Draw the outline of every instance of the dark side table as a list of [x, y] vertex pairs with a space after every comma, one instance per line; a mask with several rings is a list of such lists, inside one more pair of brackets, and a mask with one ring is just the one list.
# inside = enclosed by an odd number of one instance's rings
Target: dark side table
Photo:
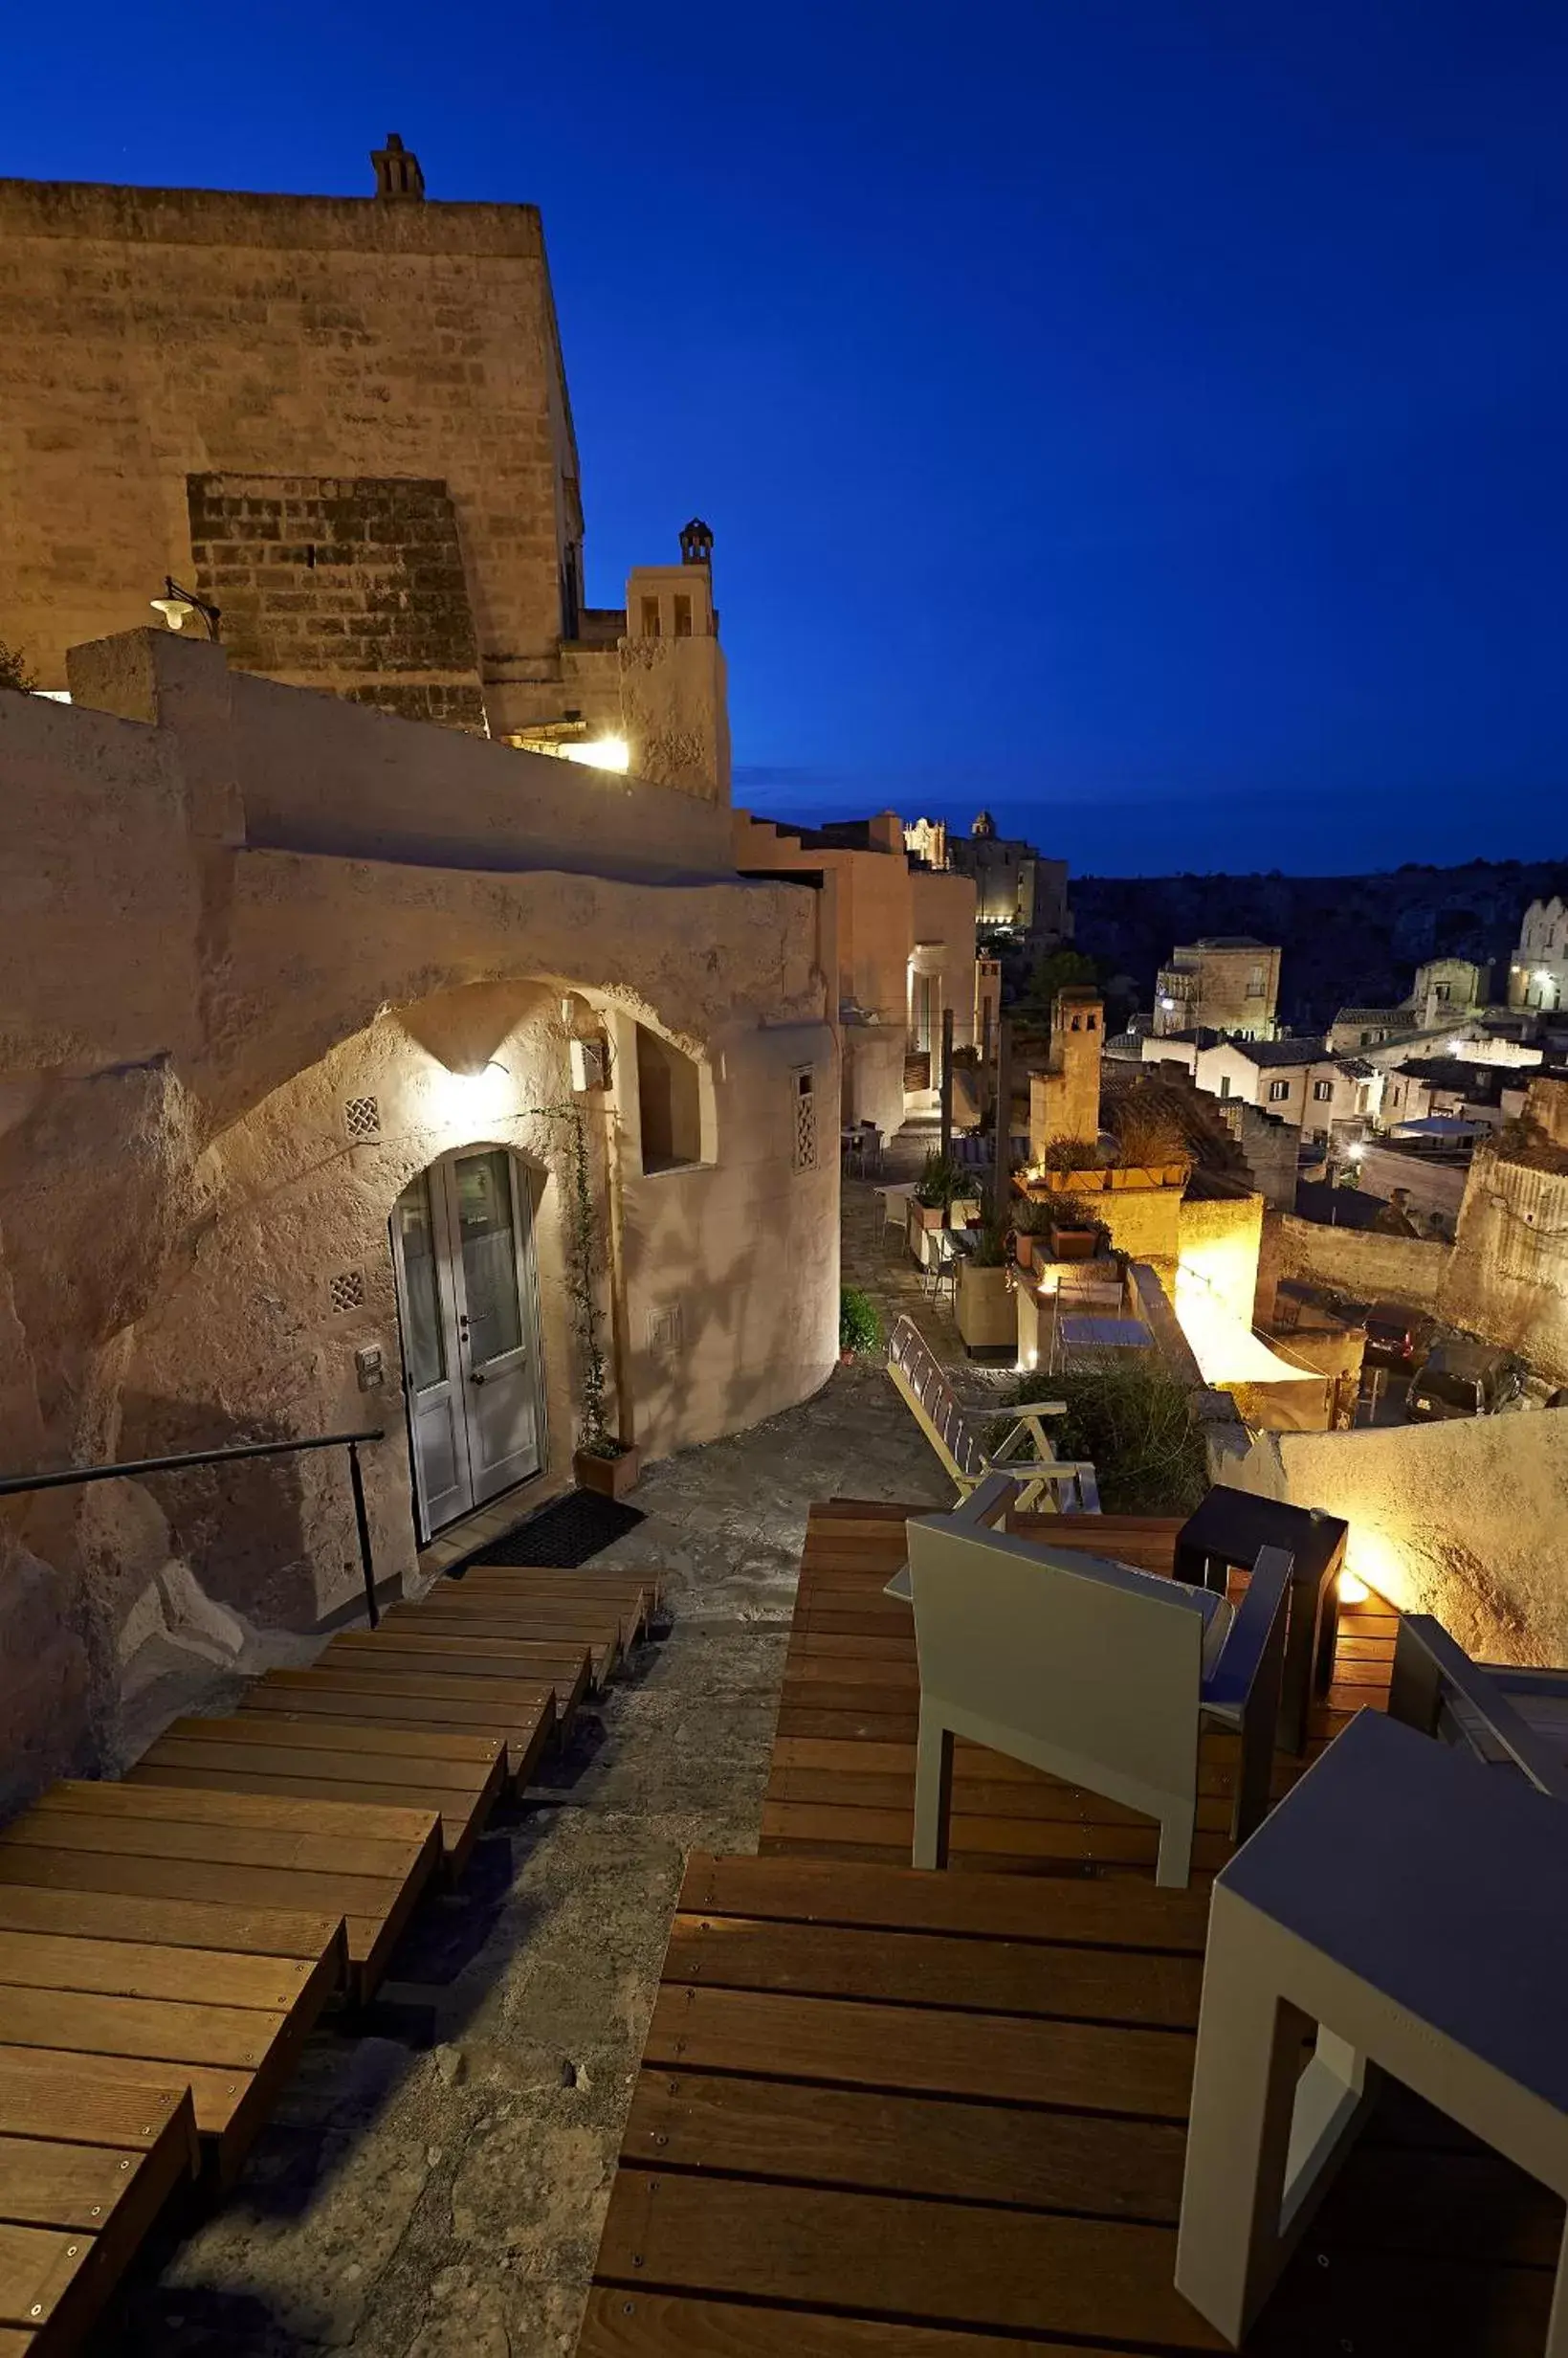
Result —
[[1224, 1594], [1230, 1568], [1250, 1571], [1262, 1547], [1278, 1546], [1291, 1553], [1292, 1565], [1278, 1741], [1281, 1747], [1299, 1755], [1306, 1751], [1309, 1710], [1314, 1695], [1326, 1693], [1332, 1680], [1337, 1627], [1336, 1577], [1343, 1566], [1349, 1525], [1341, 1519], [1217, 1484], [1182, 1527], [1176, 1541], [1173, 1570], [1176, 1579]]

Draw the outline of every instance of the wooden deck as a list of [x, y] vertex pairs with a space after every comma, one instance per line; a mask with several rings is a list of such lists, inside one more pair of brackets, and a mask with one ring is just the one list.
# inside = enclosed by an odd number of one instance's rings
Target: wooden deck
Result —
[[84, 2076], [0, 2061], [0, 2358], [55, 2358], [76, 2347], [100, 2312], [147, 2230], [174, 2190], [196, 2170], [198, 2150], [189, 2088], [181, 2083], [127, 2087]]
[[[1226, 2346], [1173, 2290], [1174, 2248], [1209, 1883], [1226, 1852], [1226, 1748], [1208, 1749], [1204, 1868], [1184, 1893], [1152, 1884], [1153, 1828], [1022, 1767], [960, 1747], [952, 1874], [909, 1869], [917, 1686], [910, 1611], [880, 1593], [903, 1557], [901, 1511], [838, 1504], [812, 1514], [758, 1857], [690, 1861], [635, 2091], [579, 2348], [581, 2358], [1019, 2358], [1216, 2351]], [[1397, 2089], [1388, 2095], [1248, 2347], [1271, 2358], [1355, 2351], [1370, 2358], [1535, 2358], [1542, 2344], [1564, 2208]], [[1354, 1707], [1385, 1697], [1392, 1620], [1375, 1601], [1343, 1621], [1335, 1689], [1314, 1716], [1312, 1747], [1327, 1743]], [[1073, 1517], [1088, 1547], [1168, 1571], [1176, 1525]], [[1280, 1759], [1280, 1791], [1304, 1765]]]
[[[656, 1582], [604, 1573], [497, 1568], [471, 1592], [445, 1581], [417, 1606], [394, 1609], [382, 1632], [344, 1634], [306, 1671], [276, 1671], [254, 1682], [232, 1716], [178, 1720], [119, 1783], [58, 1783], [0, 1835], [0, 2358], [56, 2358], [77, 2345], [199, 2142], [220, 2182], [231, 2180], [330, 1995], [369, 1996], [439, 1863], [457, 1875], [503, 1790], [520, 1790], [591, 1687], [612, 1674], [658, 1607]], [[74, 2135], [66, 2088], [84, 2084]]]

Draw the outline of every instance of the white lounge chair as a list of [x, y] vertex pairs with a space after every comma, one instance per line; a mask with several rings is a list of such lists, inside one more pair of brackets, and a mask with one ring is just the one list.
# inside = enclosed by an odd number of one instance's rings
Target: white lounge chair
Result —
[[1491, 1766], [1510, 1769], [1551, 1797], [1568, 1802], [1568, 1670], [1476, 1663], [1433, 1615], [1402, 1615], [1398, 1631], [1389, 1705], [1390, 1717], [1459, 1746]]
[[1200, 1735], [1206, 1724], [1236, 1730], [1242, 1743], [1231, 1817], [1234, 1838], [1244, 1839], [1266, 1813], [1278, 1712], [1292, 1559], [1280, 1548], [1261, 1550], [1243, 1604], [1109, 1560], [1026, 1541], [986, 1526], [1012, 1503], [1013, 1484], [1000, 1474], [982, 1483], [957, 1513], [910, 1520], [907, 1585], [914, 1606], [920, 1682], [914, 1864], [930, 1868], [945, 1864], [954, 1738], [961, 1735], [1155, 1818], [1160, 1828], [1156, 1881], [1183, 1886], [1189, 1880], [1198, 1794]]
[[[992, 1473], [1006, 1473], [1019, 1486], [1017, 1504], [1021, 1511], [1099, 1512], [1099, 1501], [1093, 1464], [1055, 1459], [1043, 1420], [1066, 1413], [1065, 1402], [1046, 1400], [987, 1409], [983, 1404], [961, 1407], [949, 1381], [914, 1322], [906, 1316], [898, 1320], [890, 1342], [888, 1370], [954, 1482], [962, 1501]], [[1012, 1418], [996, 1450], [985, 1449], [981, 1427], [987, 1416]], [[1033, 1457], [1022, 1454], [1026, 1436], [1034, 1449]]]
[[[1247, 2335], [1367, 2113], [1381, 2067], [1563, 2198], [1568, 2195], [1568, 2055], [1563, 2036], [1563, 1991], [1568, 1988], [1568, 1813], [1522, 1782], [1365, 1709], [1329, 1747], [1215, 1881], [1210, 1914], [1175, 2271], [1176, 2289], [1233, 2346]], [[1562, 2249], [1544, 2358], [1568, 2358], [1568, 2246]], [[1374, 2339], [1380, 2349], [1480, 2348], [1462, 2325], [1437, 2342], [1412, 2319], [1410, 2333]], [[1302, 2070], [1303, 2034], [1316, 2025], [1315, 2051]]]

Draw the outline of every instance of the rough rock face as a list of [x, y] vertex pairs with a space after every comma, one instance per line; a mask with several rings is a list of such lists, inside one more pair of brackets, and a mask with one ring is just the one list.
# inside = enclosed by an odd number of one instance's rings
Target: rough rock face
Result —
[[[145, 632], [79, 652], [72, 708], [0, 692], [0, 1464], [16, 1473], [352, 1430], [384, 1433], [364, 1453], [376, 1573], [412, 1576], [414, 1534], [388, 1221], [401, 1190], [445, 1153], [502, 1146], [532, 1194], [549, 1476], [565, 1478], [579, 1405], [563, 1264], [561, 1104], [573, 1101], [563, 995], [592, 992], [591, 1018], [616, 1035], [620, 1089], [585, 1096], [595, 1199], [616, 1239], [615, 1400], [650, 1450], [667, 1450], [769, 1413], [812, 1391], [834, 1364], [837, 1310], [836, 1158], [795, 1155], [798, 1076], [813, 1072], [824, 1106], [838, 1101], [808, 893], [724, 877], [701, 847], [726, 832], [689, 792], [618, 781], [603, 790], [563, 765], [227, 672], [221, 648]], [[356, 1594], [362, 1574], [342, 1457], [338, 1453], [18, 1498], [0, 1508], [0, 1808], [62, 1770], [117, 1762], [177, 1694], [255, 1665]], [[649, 1174], [638, 1156], [636, 1026], [646, 1024], [700, 1064], [707, 1142], [689, 1167]], [[659, 1359], [650, 1338], [671, 1301], [685, 1318], [681, 1354]], [[359, 1350], [382, 1352], [383, 1390], [359, 1390]], [[484, 846], [452, 844], [482, 811]], [[333, 834], [351, 802], [350, 850]], [[304, 810], [308, 849], [289, 839]]]

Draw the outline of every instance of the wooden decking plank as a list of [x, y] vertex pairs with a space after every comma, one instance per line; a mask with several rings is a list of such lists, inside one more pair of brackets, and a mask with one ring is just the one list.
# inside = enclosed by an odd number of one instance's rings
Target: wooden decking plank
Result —
[[[276, 1825], [249, 1826], [201, 1818], [199, 1809], [203, 1801], [243, 1801], [259, 1797], [222, 1791], [187, 1792], [152, 1780], [107, 1788], [118, 1797], [114, 1809], [55, 1809], [48, 1795], [0, 1836], [0, 1876], [11, 1854], [33, 1848], [103, 1852], [124, 1857], [160, 1857], [225, 1866], [252, 1866], [374, 1878], [398, 1877], [430, 1835], [432, 1812], [396, 1811], [396, 1819], [416, 1831], [390, 1839], [379, 1832], [356, 1840], [352, 1832], [352, 1806], [335, 1804], [338, 1815], [349, 1821], [341, 1834], [299, 1831], [289, 1826], [289, 1811], [312, 1805], [287, 1799], [268, 1800]], [[122, 1795], [156, 1795], [160, 1808], [136, 1813], [120, 1805]]]
[[539, 1647], [528, 1641], [493, 1640], [420, 1631], [393, 1632], [385, 1625], [382, 1634], [347, 1633], [333, 1641], [316, 1662], [320, 1668], [373, 1661], [384, 1667], [417, 1674], [427, 1669], [453, 1676], [545, 1678], [556, 1688], [558, 1707], [569, 1713], [591, 1686], [601, 1686], [609, 1670], [610, 1648], [575, 1643]]
[[615, 2179], [599, 2256], [599, 2279], [634, 2286], [787, 2302], [944, 2325], [1085, 2337], [1185, 2351], [1226, 2351], [1229, 2346], [1174, 2290], [1175, 2232], [1169, 2228], [872, 2193], [622, 2169]]
[[0, 2136], [21, 2139], [38, 2138], [133, 2152], [151, 2151], [172, 2122], [179, 2122], [187, 2170], [194, 2172], [199, 2160], [193, 2116], [185, 2085], [168, 2080], [141, 2088], [102, 2080], [92, 2067], [60, 2072], [39, 2067], [31, 2050], [0, 2059]]
[[771, 2080], [649, 2071], [640, 2073], [621, 2148], [624, 2160], [649, 2169], [679, 2169], [1009, 2204], [1016, 2207], [1082, 2210], [1174, 2224], [1180, 2208], [1184, 2138], [1179, 2124], [888, 2094]]
[[[189, 2087], [199, 2135], [210, 2147], [221, 2149], [250, 2096], [254, 2075], [238, 2065], [214, 2065], [164, 2058], [130, 2056], [105, 2049], [83, 2050], [67, 2047], [0, 2045], [0, 2070], [32, 2059], [40, 2070], [55, 2075], [77, 2074], [88, 2068], [94, 2078], [142, 2092], [166, 2088], [172, 2077]], [[0, 2025], [0, 2032], [9, 2037], [9, 2025]]]
[[678, 1902], [683, 1912], [959, 1934], [1013, 1941], [1076, 1942], [1202, 1957], [1206, 1940], [1209, 1900], [1205, 1891], [1165, 1889], [1133, 1880], [1051, 1882], [1036, 1887], [982, 1876], [956, 1879], [899, 1866], [860, 1868], [853, 1872], [804, 1857], [780, 1861], [693, 1853]]
[[0, 2029], [10, 2046], [37, 2046], [83, 2055], [116, 2054], [168, 2062], [191, 2061], [246, 2073], [259, 2068], [285, 2017], [281, 2012], [112, 1996], [60, 1990], [43, 1991], [11, 1986], [6, 1990]]
[[0, 1843], [0, 1885], [11, 1883], [60, 1891], [121, 1894], [133, 1899], [188, 1901], [198, 1892], [206, 1903], [237, 1908], [294, 1908], [345, 1922], [352, 1981], [362, 1995], [373, 1988], [409, 1916], [440, 1858], [439, 1823], [431, 1813], [426, 1843], [409, 1857], [401, 1875], [381, 1877], [234, 1864], [213, 1859]]
[[304, 1798], [363, 1799], [368, 1804], [390, 1792], [406, 1805], [423, 1805], [435, 1813], [442, 1853], [453, 1872], [459, 1870], [478, 1835], [504, 1781], [504, 1755], [499, 1753], [487, 1788], [464, 1791], [414, 1782], [418, 1768], [411, 1769], [408, 1786], [391, 1788], [373, 1778], [362, 1783], [351, 1773], [313, 1776], [285, 1769], [231, 1767], [232, 1755], [199, 1763], [162, 1758], [139, 1764], [129, 1775], [187, 1790], [237, 1791]]
[[886, 1930], [873, 1943], [859, 1929], [698, 1915], [676, 1915], [662, 1976], [667, 1982], [698, 1982], [703, 1990], [749, 1990], [900, 2005], [956, 2008], [972, 2016], [986, 2013], [1196, 2029], [1202, 1976], [1200, 1960], [1106, 1948], [974, 1940], [918, 1931]]
[[314, 1970], [314, 1960], [259, 1957], [123, 1941], [0, 1931], [0, 1989], [55, 1990], [287, 2012], [298, 2002]]
[[336, 1946], [340, 1954], [340, 1980], [347, 1977], [347, 1947], [342, 1919], [287, 1909], [273, 1910], [172, 1900], [136, 1900], [126, 1895], [40, 1888], [0, 1883], [0, 1931], [46, 1933], [96, 1940], [144, 1942], [158, 1946], [213, 1950], [268, 1958], [308, 1958]]
[[[788, 2309], [769, 2309], [715, 2300], [696, 2300], [630, 2288], [594, 2286], [589, 2293], [577, 2349], [578, 2358], [1069, 2358], [1069, 2345], [967, 2333]], [[1116, 2358], [1102, 2346], [1073, 2342], [1070, 2358]]]
[[466, 1792], [481, 1786], [493, 1769], [503, 1746], [497, 1736], [430, 1735], [378, 1727], [372, 1723], [317, 1725], [313, 1721], [260, 1724], [242, 1714], [221, 1719], [179, 1719], [142, 1758], [146, 1763], [166, 1756], [174, 1766], [207, 1766], [220, 1749], [234, 1754], [237, 1764], [265, 1768], [276, 1764], [298, 1764], [301, 1774], [329, 1778], [340, 1769], [357, 1782], [414, 1783]]
[[[139, 2120], [122, 2147], [75, 2138], [0, 2137], [0, 2354], [25, 2350], [30, 2358], [62, 2358], [80, 2345], [170, 2194], [196, 2164], [196, 2141], [189, 2090], [166, 2084], [147, 2086], [132, 2108]], [[36, 2075], [46, 2099], [74, 2088], [78, 2107], [91, 2113], [101, 2091], [98, 2080]], [[0, 2084], [27, 2079], [0, 2066]]]
[[655, 2000], [645, 2055], [648, 2064], [744, 2074], [757, 2073], [915, 2094], [961, 2096], [1170, 2120], [1184, 2119], [1190, 2088], [1193, 2039], [1178, 2031], [1111, 2030], [1093, 2024], [968, 2015], [957, 2009], [901, 2007], [665, 1985]]
[[[950, 1829], [951, 1853], [981, 1860], [1001, 1858], [1120, 1867], [1154, 1867], [1159, 1835], [1152, 1823], [1145, 1829], [1134, 1824], [1083, 1824], [1052, 1818], [1021, 1816], [995, 1817], [961, 1814], [955, 1807]], [[913, 1847], [913, 1796], [907, 1810], [892, 1810], [763, 1802], [762, 1837], [809, 1849], [850, 1848], [892, 1859], [908, 1859]], [[1193, 1858], [1196, 1869], [1215, 1873], [1232, 1854], [1227, 1835], [1201, 1830], [1194, 1838]]]
[[181, 1798], [153, 1786], [138, 1787], [125, 1782], [59, 1781], [30, 1806], [29, 1815], [67, 1811], [100, 1818], [120, 1816], [140, 1821], [170, 1819], [195, 1826], [223, 1827], [227, 1842], [234, 1829], [324, 1837], [357, 1846], [378, 1839], [415, 1848], [429, 1836], [428, 1813], [382, 1805], [369, 1816], [361, 1805], [270, 1800], [262, 1796], [214, 1794]]

